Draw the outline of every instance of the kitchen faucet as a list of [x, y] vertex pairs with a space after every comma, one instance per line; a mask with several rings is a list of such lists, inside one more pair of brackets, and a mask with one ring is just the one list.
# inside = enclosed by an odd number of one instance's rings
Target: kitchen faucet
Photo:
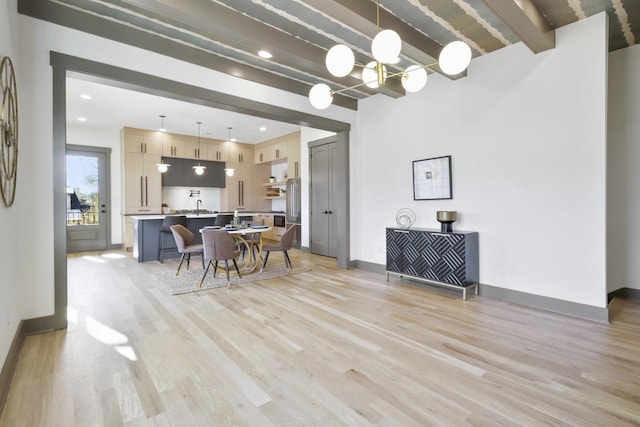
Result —
[[202, 203], [202, 202], [199, 198], [196, 203], [196, 215], [199, 215], [200, 207], [200, 206]]

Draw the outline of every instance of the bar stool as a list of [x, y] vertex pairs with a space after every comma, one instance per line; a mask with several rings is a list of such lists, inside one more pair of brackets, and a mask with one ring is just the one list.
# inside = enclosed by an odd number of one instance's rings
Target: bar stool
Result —
[[165, 216], [159, 231], [158, 254], [158, 260], [163, 264], [164, 253], [167, 251], [174, 251], [178, 249], [174, 248], [164, 248], [165, 240], [166, 236], [169, 235], [173, 237], [172, 232], [170, 227], [173, 225], [181, 225], [185, 227], [187, 226], [187, 220], [186, 216], [182, 215], [172, 215], [168, 216]]

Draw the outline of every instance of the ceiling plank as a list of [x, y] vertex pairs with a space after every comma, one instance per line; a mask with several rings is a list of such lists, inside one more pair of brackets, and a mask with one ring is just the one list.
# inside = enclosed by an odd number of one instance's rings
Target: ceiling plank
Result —
[[[85, 32], [171, 57], [214, 70], [265, 85], [304, 96], [308, 96], [309, 85], [221, 57], [159, 36], [105, 19], [47, 0], [18, 0], [18, 12], [22, 14], [77, 30]], [[333, 104], [357, 111], [357, 99], [337, 94], [334, 98]]]
[[485, 4], [495, 12], [520, 38], [534, 53], [538, 53], [555, 48], [555, 32], [543, 14], [542, 14], [531, 0], [483, 0]]
[[[260, 46], [268, 46], [277, 63], [299, 70], [309, 75], [311, 79], [315, 77], [328, 81], [335, 81], [335, 77], [328, 72], [325, 65], [326, 50], [260, 22], [236, 11], [211, 1], [193, 0], [116, 0], [117, 3], [178, 27], [188, 29], [212, 40], [245, 52], [256, 54], [256, 40], [260, 40]], [[395, 98], [404, 96], [404, 90], [397, 91], [397, 86], [386, 86], [373, 91], [365, 87], [358, 88], [363, 92], [372, 94], [381, 92]], [[341, 83], [345, 86], [353, 86], [362, 82], [348, 75]]]

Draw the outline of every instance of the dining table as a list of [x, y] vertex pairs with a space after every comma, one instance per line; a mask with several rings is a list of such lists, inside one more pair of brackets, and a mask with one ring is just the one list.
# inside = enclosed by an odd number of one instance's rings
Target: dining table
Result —
[[[263, 238], [262, 233], [272, 230], [271, 226], [254, 226], [238, 226], [234, 227], [228, 226], [206, 226], [200, 229], [201, 234], [204, 229], [223, 230], [233, 236], [240, 248], [244, 246], [246, 249], [247, 257], [243, 257], [243, 263], [238, 265], [239, 270], [244, 273], [250, 273], [256, 270], [262, 257]], [[258, 250], [255, 256], [251, 246], [251, 245], [247, 240], [247, 235], [253, 235], [255, 234], [259, 234]], [[217, 267], [221, 269], [225, 269], [222, 265]], [[239, 258], [236, 262], [241, 262]], [[240, 251], [244, 254], [246, 251]]]

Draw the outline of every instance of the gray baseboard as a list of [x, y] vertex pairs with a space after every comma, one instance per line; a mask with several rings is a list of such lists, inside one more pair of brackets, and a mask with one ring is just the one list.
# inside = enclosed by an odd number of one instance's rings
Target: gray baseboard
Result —
[[481, 284], [480, 287], [480, 295], [486, 297], [516, 304], [540, 309], [570, 316], [582, 318], [603, 323], [609, 323], [609, 312], [607, 307], [597, 307], [543, 296]]
[[621, 288], [608, 294], [608, 301], [616, 297], [636, 302], [640, 302], [640, 289], [625, 288]]
[[356, 268], [375, 273], [384, 274], [386, 273], [386, 266], [374, 263], [363, 261], [358, 260], [353, 262], [352, 260], [353, 266], [352, 268]]
[[25, 340], [25, 334], [24, 332], [25, 322], [21, 320], [13, 339], [0, 374], [0, 415], [4, 408], [13, 376], [15, 371], [19, 355]]
[[[496, 287], [480, 283], [479, 294], [484, 297], [500, 300], [516, 304], [580, 318], [591, 320], [603, 323], [609, 323], [609, 313], [608, 308], [597, 307], [551, 298], [523, 292]], [[352, 261], [356, 268], [376, 273], [384, 274], [387, 266], [374, 263], [359, 261]], [[640, 291], [634, 290], [628, 291], [638, 291], [629, 293], [640, 297]]]

